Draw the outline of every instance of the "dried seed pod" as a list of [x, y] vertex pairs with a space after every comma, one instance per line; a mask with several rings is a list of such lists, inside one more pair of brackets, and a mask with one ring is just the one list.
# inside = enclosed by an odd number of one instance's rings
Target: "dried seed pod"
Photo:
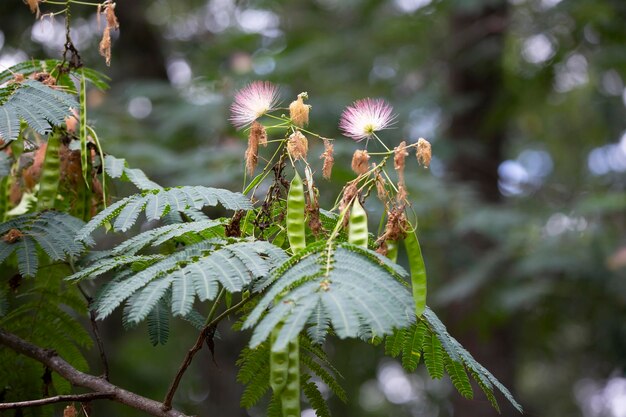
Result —
[[422, 165], [426, 168], [428, 168], [431, 162], [432, 156], [432, 150], [430, 142], [429, 142], [423, 138], [419, 138], [416, 149], [416, 156], [418, 163]]
[[287, 145], [287, 149], [293, 160], [297, 160], [299, 159], [306, 160], [307, 155], [308, 151], [308, 141], [304, 135], [300, 131], [296, 131], [289, 137]]
[[333, 165], [334, 163], [334, 147], [332, 143], [328, 139], [324, 139], [324, 145], [325, 149], [320, 158], [324, 160], [323, 165], [322, 171], [324, 179], [330, 179]]
[[296, 100], [291, 103], [289, 107], [291, 121], [298, 127], [303, 127], [309, 123], [309, 116], [310, 106], [305, 104], [304, 104], [303, 100], [308, 98], [308, 93], [304, 92], [298, 95]]
[[353, 155], [353, 157], [351, 166], [353, 171], [358, 175], [366, 173], [369, 169], [369, 161], [370, 157], [367, 150], [356, 150]]

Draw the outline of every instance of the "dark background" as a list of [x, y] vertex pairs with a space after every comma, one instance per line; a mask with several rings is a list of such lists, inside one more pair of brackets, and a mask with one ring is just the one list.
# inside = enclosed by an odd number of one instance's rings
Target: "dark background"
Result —
[[[626, 2], [619, 0], [300, 0], [281, 1], [189, 0], [118, 0], [116, 9], [122, 29], [114, 35], [112, 66], [108, 69], [96, 50], [103, 28], [98, 29], [94, 8], [73, 6], [72, 35], [86, 65], [101, 70], [113, 79], [108, 93], [90, 92], [90, 118], [107, 152], [124, 158], [164, 185], [200, 184], [241, 189], [245, 139], [226, 122], [233, 92], [251, 79], [267, 79], [281, 85], [284, 104], [308, 90], [312, 107], [310, 130], [336, 138], [337, 162], [332, 182], [321, 191], [327, 201], [334, 201], [340, 183], [350, 177], [349, 158], [355, 144], [339, 136], [336, 125], [342, 108], [361, 97], [383, 97], [391, 101], [399, 115], [395, 130], [383, 133], [392, 147], [402, 139], [412, 142], [423, 136], [433, 142], [434, 158], [430, 171], [410, 165], [407, 178], [411, 201], [420, 219], [419, 231], [429, 277], [429, 303], [459, 340], [516, 395], [530, 416], [626, 417], [626, 219], [626, 90]], [[381, 349], [357, 343], [333, 341], [326, 346], [343, 376], [352, 402], [348, 405], [330, 399], [335, 416], [440, 416], [485, 417], [496, 415], [479, 391], [473, 401], [460, 398], [447, 379], [432, 382], [421, 367], [416, 374], [406, 375], [396, 361], [383, 358]], [[175, 324], [167, 346], [152, 348], [144, 328], [125, 331], [117, 315], [103, 323], [113, 382], [157, 399], [162, 397], [183, 356], [195, 339], [194, 330], [181, 321]], [[222, 324], [215, 365], [204, 351], [176, 395], [176, 406], [202, 416], [262, 416], [263, 409], [242, 410], [237, 406], [242, 387], [235, 382], [234, 354], [246, 343], [248, 335], [236, 337]], [[59, 57], [64, 39], [62, 18], [36, 20], [20, 0], [0, 1], [0, 70], [28, 58]], [[93, 416], [138, 414], [98, 401]], [[516, 415], [500, 396], [503, 416]], [[58, 11], [60, 6], [42, 5], [42, 12]], [[322, 152], [321, 144], [311, 142], [312, 154]]]

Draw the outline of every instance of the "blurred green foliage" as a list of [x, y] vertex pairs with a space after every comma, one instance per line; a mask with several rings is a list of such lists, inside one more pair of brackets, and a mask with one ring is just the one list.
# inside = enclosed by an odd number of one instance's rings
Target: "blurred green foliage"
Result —
[[[122, 28], [113, 46], [112, 66], [107, 69], [97, 51], [100, 34], [93, 11], [74, 10], [74, 37], [85, 63], [112, 76], [112, 89], [104, 95], [92, 90], [90, 97], [91, 114], [106, 151], [125, 158], [163, 184], [198, 184], [241, 189], [245, 140], [226, 122], [233, 91], [251, 79], [268, 79], [283, 86], [283, 104], [303, 90], [310, 94], [312, 130], [337, 138], [335, 180], [350, 178], [349, 161], [354, 144], [338, 135], [336, 126], [341, 109], [359, 97], [386, 97], [399, 113], [396, 129], [382, 135], [390, 145], [424, 136], [433, 142], [435, 158], [429, 171], [408, 168], [408, 188], [421, 225], [419, 231], [430, 279], [429, 305], [453, 323], [450, 331], [515, 392], [530, 415], [611, 416], [609, 398], [599, 410], [590, 406], [609, 378], [623, 378], [626, 370], [626, 259], [626, 134], [624, 78], [626, 74], [626, 3], [622, 0], [290, 0], [237, 1], [119, 0], [117, 10]], [[380, 351], [347, 342], [329, 346], [354, 400], [349, 407], [331, 400], [336, 415], [383, 416], [491, 416], [486, 399], [460, 400], [446, 385], [414, 375], [399, 374], [393, 362], [380, 361]], [[115, 318], [105, 327], [113, 364], [112, 374], [147, 396], [160, 397], [165, 387], [153, 382], [170, 378], [192, 335], [173, 326], [169, 345], [152, 349], [146, 337], [121, 337]], [[0, 3], [0, 70], [18, 60], [59, 56], [63, 23], [45, 18], [36, 21], [20, 0]], [[224, 337], [216, 346], [219, 369], [206, 358], [188, 378], [177, 399], [181, 405], [203, 403], [203, 415], [246, 415], [235, 406], [242, 386], [236, 385], [230, 346], [245, 342]], [[390, 394], [389, 382], [404, 384], [410, 388], [406, 397]], [[331, 184], [321, 192], [330, 202], [337, 195]], [[320, 143], [311, 142], [312, 153], [323, 151]], [[113, 413], [103, 405], [93, 415]]]

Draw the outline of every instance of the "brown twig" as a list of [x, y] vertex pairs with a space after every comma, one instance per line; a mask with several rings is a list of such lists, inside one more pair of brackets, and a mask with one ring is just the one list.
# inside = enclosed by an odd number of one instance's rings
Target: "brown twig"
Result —
[[175, 409], [164, 410], [163, 405], [159, 402], [142, 396], [114, 385], [102, 378], [81, 372], [68, 363], [52, 350], [47, 350], [32, 344], [0, 328], [0, 344], [37, 361], [48, 367], [75, 386], [79, 386], [90, 389], [96, 393], [105, 393], [110, 394], [110, 399], [156, 417], [189, 417], [185, 414]]
[[192, 361], [194, 356], [202, 347], [205, 340], [210, 333], [214, 333], [214, 327], [212, 332], [210, 332], [211, 328], [210, 326], [205, 326], [200, 333], [195, 343], [187, 353], [182, 363], [169, 388], [162, 405], [163, 410], [170, 410], [172, 401], [176, 391], [183, 376]]
[[240, 308], [246, 303], [255, 297], [255, 294], [242, 300], [238, 303], [230, 308], [227, 309], [208, 323], [201, 331], [196, 341], [187, 353], [183, 361], [180, 366], [178, 371], [173, 380], [163, 402], [163, 409], [167, 410], [171, 409], [171, 403], [181, 380], [184, 374], [190, 365], [196, 353], [201, 350], [203, 344], [206, 340], [209, 347], [215, 332], [218, 323], [226, 317]]
[[114, 396], [113, 392], [98, 392], [92, 393], [70, 395], [59, 395], [51, 397], [34, 400], [8, 403], [0, 403], [0, 410], [2, 410], [42, 406], [62, 402], [87, 402], [100, 399], [110, 399]]

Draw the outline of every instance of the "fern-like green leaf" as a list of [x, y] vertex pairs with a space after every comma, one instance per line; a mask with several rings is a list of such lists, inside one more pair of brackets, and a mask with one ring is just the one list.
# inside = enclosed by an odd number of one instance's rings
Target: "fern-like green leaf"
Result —
[[265, 394], [270, 389], [269, 378], [270, 373], [269, 362], [269, 345], [263, 344], [254, 349], [244, 348], [241, 353], [237, 363], [240, 368], [237, 376], [237, 380], [246, 385], [240, 401], [241, 406], [245, 408], [250, 408], [256, 404]]
[[267, 410], [267, 417], [283, 417], [282, 406], [280, 398], [280, 395], [274, 394], [272, 394]]
[[[390, 334], [393, 329], [407, 326], [414, 317], [411, 297], [406, 288], [399, 282], [406, 278], [408, 273], [396, 265], [392, 265], [375, 252], [342, 242], [335, 249], [323, 244], [312, 244], [279, 267], [272, 278], [273, 284], [246, 320], [244, 327], [248, 328], [257, 324], [250, 343], [253, 348], [266, 339], [269, 333], [278, 322], [290, 322], [292, 326], [283, 326], [273, 349], [280, 349], [304, 328], [307, 322], [312, 322], [311, 315], [319, 315], [318, 307], [324, 308], [325, 316], [330, 318], [334, 331], [340, 338], [355, 337], [363, 327], [378, 335]], [[279, 294], [283, 294], [281, 302], [271, 308], [261, 321], [261, 315], [268, 309]]]
[[496, 398], [493, 392], [492, 386], [487, 379], [486, 381], [483, 376], [477, 373], [470, 368], [470, 373], [485, 395], [493, 407], [500, 413], [500, 408]]
[[454, 361], [446, 354], [444, 357], [445, 368], [453, 384], [460, 394], [464, 397], [469, 399], [473, 399], [473, 392], [469, 378], [466, 372], [462, 363]]
[[25, 277], [33, 277], [36, 275], [38, 268], [38, 258], [34, 240], [31, 237], [25, 236], [17, 243], [17, 251], [16, 251], [18, 263], [18, 269], [21, 275]]
[[408, 329], [395, 329], [392, 334], [388, 335], [385, 340], [385, 354], [394, 358], [398, 356], [402, 351], [406, 333], [415, 326], [413, 325]]
[[318, 302], [309, 317], [308, 324], [310, 325], [307, 329], [307, 333], [313, 343], [319, 344], [323, 343], [330, 328], [331, 318], [327, 309], [326, 309]]
[[0, 89], [0, 95], [6, 96], [8, 93], [8, 98], [5, 98], [0, 106], [0, 136], [6, 144], [16, 139], [19, 135], [21, 119], [25, 121], [33, 129], [41, 134], [47, 134], [52, 131], [52, 127], [64, 124], [65, 118], [71, 114], [71, 108], [77, 108], [78, 104], [73, 96], [33, 80], [26, 80], [20, 83], [14, 83]]
[[216, 205], [218, 202], [228, 209], [235, 210], [248, 210], [252, 208], [251, 202], [244, 195], [226, 190], [198, 186], [164, 189], [152, 189], [143, 193], [124, 198], [103, 210], [88, 223], [76, 239], [83, 240], [89, 236], [100, 226], [116, 218], [113, 226], [115, 231], [126, 231], [133, 226], [141, 212], [145, 210], [148, 219], [158, 219], [170, 210], [177, 212], [183, 212], [189, 209], [199, 209], [203, 207]]
[[158, 301], [148, 315], [147, 320], [149, 338], [153, 346], [166, 344], [169, 336], [169, 311], [168, 307], [162, 299]]
[[[19, 74], [27, 76], [37, 72], [47, 72], [56, 78], [60, 85], [72, 92], [75, 92], [75, 86], [71, 78], [65, 74], [59, 74], [58, 69], [62, 62], [59, 60], [52, 59], [42, 60], [31, 59], [19, 63], [1, 72], [0, 73], [0, 85], [1, 85], [15, 78], [15, 74]], [[86, 79], [99, 89], [106, 90], [108, 86], [109, 77], [95, 70], [87, 68], [82, 68], [81, 71], [84, 75]], [[77, 72], [69, 72], [74, 80], [78, 80]]]
[[423, 345], [425, 338], [430, 337], [428, 329], [424, 323], [422, 322], [413, 325], [407, 329], [402, 346], [402, 364], [405, 369], [409, 371], [415, 371], [420, 360]]
[[129, 256], [122, 256], [97, 258], [94, 263], [74, 273], [66, 278], [69, 281], [79, 281], [85, 279], [93, 279], [112, 270], [122, 268], [126, 266], [135, 265], [139, 264], [145, 267], [143, 269], [153, 263], [163, 259], [164, 255], [133, 255]]
[[302, 388], [305, 395], [309, 403], [315, 412], [316, 417], [331, 417], [330, 411], [327, 404], [315, 383], [311, 381], [309, 376], [303, 376], [301, 383]]
[[[270, 272], [272, 258], [278, 256], [284, 259], [286, 255], [268, 242], [237, 242], [230, 244], [221, 240], [202, 242], [188, 247], [183, 250], [162, 258], [109, 287], [99, 295], [95, 307], [100, 319], [104, 318], [125, 300], [132, 296], [128, 304], [128, 323], [138, 323], [144, 319], [164, 293], [173, 285], [171, 307], [174, 314], [184, 316], [190, 311], [196, 294], [202, 299], [214, 299], [218, 283], [223, 285], [230, 292], [238, 292], [251, 284], [253, 280]], [[100, 259], [89, 273], [91, 277], [101, 273], [106, 269], [111, 269], [128, 264], [129, 260], [142, 257], [131, 256], [114, 258], [113, 264], [109, 264], [109, 259]], [[85, 276], [83, 270], [68, 279], [77, 279]]]
[[37, 246], [41, 248], [48, 256], [53, 261], [63, 260], [69, 257], [77, 257], [84, 249], [84, 245], [73, 240], [78, 229], [83, 225], [82, 221], [64, 213], [45, 211], [47, 212], [21, 215], [0, 225], [0, 235], [3, 239], [0, 243], [0, 263], [16, 251], [19, 272], [24, 276], [32, 277], [36, 275], [39, 264]]
[[186, 234], [197, 235], [201, 235], [205, 238], [223, 236], [223, 233], [219, 233], [223, 230], [223, 222], [218, 220], [203, 220], [201, 221], [186, 223], [178, 223], [167, 225], [141, 233], [115, 247], [111, 252], [112, 256], [125, 255], [133, 255], [148, 245], [155, 247], [164, 243], [172, 239], [178, 238]]
[[301, 355], [300, 362], [315, 375], [320, 378], [339, 399], [345, 403], [347, 403], [348, 399], [347, 395], [344, 389], [338, 381], [336, 377], [334, 376], [321, 365], [317, 362], [309, 355]]
[[156, 279], [139, 291], [134, 294], [129, 300], [128, 304], [128, 308], [125, 312], [126, 321], [131, 324], [135, 324], [143, 320], [159, 301], [170, 287], [174, 278], [175, 272], [166, 276]]
[[195, 289], [192, 282], [182, 270], [173, 271], [172, 275], [174, 278], [172, 284], [172, 293], [171, 310], [173, 315], [178, 316], [186, 316], [191, 311], [195, 297]]
[[424, 362], [431, 377], [435, 379], [440, 379], [443, 377], [444, 369], [443, 357], [444, 355], [442, 346], [438, 338], [434, 334], [429, 337], [425, 337], [423, 341]]

